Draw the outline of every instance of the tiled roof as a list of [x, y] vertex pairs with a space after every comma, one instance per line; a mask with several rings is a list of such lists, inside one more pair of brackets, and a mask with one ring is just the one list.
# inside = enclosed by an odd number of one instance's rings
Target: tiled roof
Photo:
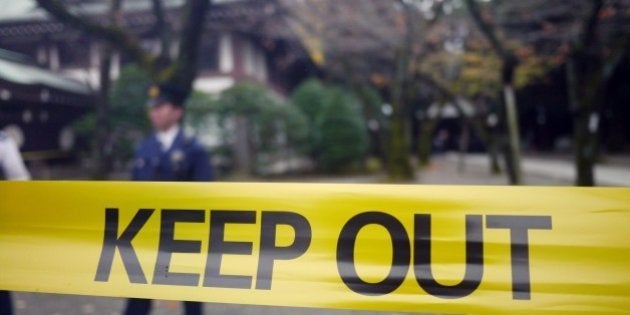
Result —
[[90, 90], [88, 86], [77, 81], [63, 77], [58, 74], [45, 69], [40, 68], [34, 65], [29, 63], [27, 59], [18, 54], [11, 53], [0, 49], [0, 79], [18, 84], [31, 85], [42, 85], [62, 90], [79, 94], [90, 94]]
[[[210, 7], [206, 21], [206, 28], [210, 30], [231, 30], [253, 34], [263, 34], [267, 37], [278, 38], [289, 38], [293, 36], [283, 19], [279, 15], [280, 11], [274, 0], [243, 0], [220, 2]], [[61, 23], [47, 16], [41, 9], [37, 8], [33, 0], [0, 0], [0, 10], [9, 3], [32, 3], [22, 7], [23, 13], [13, 9], [15, 16], [11, 17], [6, 14], [0, 15], [0, 38], [11, 38], [35, 35], [60, 34], [68, 30]], [[125, 25], [139, 35], [151, 29], [155, 22], [155, 18], [150, 9], [150, 1], [145, 0], [123, 1], [130, 4], [126, 6], [124, 21]], [[104, 20], [107, 8], [104, 2], [97, 1], [93, 3], [77, 6], [75, 11], [80, 11], [82, 15], [91, 16], [97, 21]], [[183, 2], [182, 0], [169, 0], [164, 3], [167, 10], [167, 19], [173, 20], [177, 18], [176, 14]]]

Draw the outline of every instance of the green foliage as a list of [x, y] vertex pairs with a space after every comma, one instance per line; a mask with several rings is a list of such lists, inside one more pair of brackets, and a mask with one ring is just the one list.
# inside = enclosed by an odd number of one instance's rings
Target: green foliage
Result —
[[363, 115], [359, 102], [356, 97], [347, 91], [340, 88], [327, 86], [315, 79], [307, 80], [297, 88], [291, 97], [293, 104], [303, 112], [308, 120], [308, 146], [305, 151], [314, 159], [321, 170], [328, 172], [336, 172], [345, 171], [364, 159], [368, 143], [368, 138]]
[[195, 129], [203, 129], [208, 121], [208, 118], [216, 114], [218, 105], [216, 100], [211, 95], [194, 90], [186, 102], [186, 111], [184, 119], [185, 123]]
[[515, 71], [514, 84], [517, 89], [523, 88], [531, 84], [546, 80], [549, 73], [553, 67], [553, 63], [549, 59], [543, 58], [533, 55], [529, 55], [525, 57], [518, 56], [521, 58], [520, 65]]
[[274, 106], [275, 100], [271, 98], [266, 88], [258, 84], [250, 82], [245, 82], [239, 83], [221, 93], [218, 103], [219, 107], [218, 108], [220, 114], [225, 115], [244, 115], [249, 117], [260, 113], [266, 109]]
[[94, 113], [90, 113], [83, 116], [79, 119], [73, 123], [73, 128], [77, 136], [81, 139], [89, 139], [93, 137], [96, 126], [96, 116]]
[[321, 112], [319, 113], [316, 126], [321, 131], [319, 165], [323, 171], [336, 172], [343, 171], [359, 162], [364, 158], [368, 144], [367, 131], [356, 98], [347, 92], [338, 88], [329, 88], [324, 99], [324, 105]]
[[[109, 119], [111, 123], [111, 142], [113, 146], [113, 155], [114, 159], [120, 162], [124, 162], [132, 158], [136, 142], [151, 128], [146, 116], [146, 91], [151, 82], [148, 74], [139, 67], [135, 65], [123, 67], [120, 77], [114, 82], [110, 91], [110, 104]], [[79, 138], [86, 142], [91, 142], [95, 138], [96, 124], [96, 113], [89, 113], [83, 117], [74, 124], [74, 128]]]
[[[301, 152], [308, 142], [307, 135], [308, 129], [306, 117], [300, 110], [289, 104], [281, 102], [277, 97], [273, 96], [267, 88], [258, 84], [249, 82], [237, 83], [237, 84], [223, 92], [212, 108], [218, 117], [224, 133], [224, 138], [229, 138], [229, 133], [233, 132], [228, 126], [228, 122], [238, 116], [245, 117], [248, 123], [249, 141], [253, 145], [254, 158], [260, 160], [262, 155], [276, 155], [284, 149], [295, 149]], [[264, 164], [260, 161], [254, 161], [259, 165]]]
[[382, 114], [382, 105], [384, 102], [382, 97], [378, 91], [374, 88], [367, 85], [362, 85], [356, 92], [363, 102], [365, 110], [367, 116], [371, 116], [371, 117], [380, 121], [385, 119], [387, 117]]
[[119, 128], [124, 128], [124, 130], [145, 132], [151, 129], [147, 116], [147, 109], [146, 105], [147, 99], [147, 89], [152, 82], [147, 72], [136, 65], [132, 64], [123, 68], [119, 77], [114, 83], [110, 92], [111, 115], [115, 130]]
[[[486, 43], [475, 38], [470, 38], [465, 51], [456, 54], [442, 51], [430, 54], [423, 60], [420, 66], [421, 70], [443, 86], [447, 87], [453, 94], [463, 96], [470, 99], [480, 97], [487, 99], [496, 99], [501, 89], [501, 80], [500, 76], [502, 64], [501, 58]], [[553, 68], [554, 64], [549, 58], [543, 58], [536, 55], [533, 49], [514, 39], [506, 40], [505, 46], [515, 54], [519, 62], [519, 66], [515, 69], [514, 80], [514, 87], [518, 89], [545, 79], [549, 71]]]
[[119, 77], [114, 83], [110, 92], [110, 104], [111, 108], [110, 117], [112, 124], [112, 135], [114, 138], [114, 148], [115, 156], [118, 160], [125, 161], [131, 159], [133, 156], [137, 142], [151, 129], [150, 124], [147, 118], [147, 110], [146, 106], [147, 98], [147, 89], [152, 82], [148, 74], [143, 69], [136, 65], [130, 65], [123, 68]]
[[303, 152], [316, 159], [317, 154], [320, 150], [319, 144], [321, 141], [320, 129], [316, 127], [316, 122], [325, 104], [324, 103], [325, 96], [327, 91], [323, 84], [318, 79], [309, 79], [298, 86], [292, 94], [291, 97], [291, 103], [305, 115], [307, 126], [307, 133], [308, 145], [303, 148]]
[[324, 96], [326, 92], [326, 88], [324, 86], [319, 80], [312, 78], [299, 85], [291, 95], [291, 102], [303, 112], [310, 121], [314, 121], [321, 111], [324, 105]]
[[495, 98], [500, 88], [500, 59], [494, 54], [482, 51], [469, 51], [463, 54], [463, 66], [460, 76], [451, 84], [455, 93], [471, 98], [482, 96], [489, 99]]
[[490, 52], [484, 47], [478, 47], [472, 44], [468, 51], [458, 55], [444, 52], [436, 53], [428, 56], [422, 65], [422, 70], [427, 73], [437, 82], [446, 87], [456, 95], [461, 95], [468, 98], [483, 97], [491, 99], [496, 97], [500, 88], [500, 58], [495, 54]]

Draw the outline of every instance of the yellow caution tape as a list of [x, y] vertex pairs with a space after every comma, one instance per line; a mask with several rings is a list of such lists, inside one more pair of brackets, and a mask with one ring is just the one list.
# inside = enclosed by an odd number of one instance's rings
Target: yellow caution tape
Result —
[[457, 314], [618, 314], [630, 311], [630, 188], [510, 187], [307, 184], [93, 182], [1, 182], [0, 187], [0, 289], [7, 290], [286, 306]]

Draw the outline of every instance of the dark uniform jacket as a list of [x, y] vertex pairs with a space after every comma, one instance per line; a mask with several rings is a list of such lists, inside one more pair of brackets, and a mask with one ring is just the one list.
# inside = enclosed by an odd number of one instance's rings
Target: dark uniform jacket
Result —
[[184, 132], [180, 129], [171, 146], [167, 151], [163, 151], [155, 133], [144, 140], [140, 145], [136, 153], [132, 173], [132, 179], [139, 181], [209, 181], [213, 179], [213, 174], [208, 155], [195, 138], [184, 135]]

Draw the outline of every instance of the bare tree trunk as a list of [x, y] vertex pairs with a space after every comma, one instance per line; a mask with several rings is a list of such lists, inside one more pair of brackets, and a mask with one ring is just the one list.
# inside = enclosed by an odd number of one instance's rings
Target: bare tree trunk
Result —
[[[95, 165], [92, 176], [95, 179], [108, 179], [113, 163], [112, 159], [113, 153], [113, 145], [111, 137], [110, 107], [109, 94], [111, 83], [111, 76], [112, 56], [115, 50], [110, 43], [102, 42], [103, 48], [101, 51], [99, 70], [99, 82], [100, 84], [96, 102], [96, 134], [93, 152], [93, 158]], [[123, 0], [112, 0], [109, 14], [110, 25], [117, 25], [122, 1]]]
[[[473, 127], [477, 130], [481, 130], [486, 131], [485, 137], [480, 137], [483, 139], [486, 146], [489, 160], [489, 167], [490, 173], [496, 175], [501, 173], [501, 168], [499, 160], [499, 146], [497, 132], [498, 117], [497, 117], [496, 113], [492, 113], [485, 117], [485, 121], [477, 121], [477, 127]], [[484, 122], [486, 127], [484, 130]], [[479, 119], [484, 119], [480, 117]], [[481, 136], [478, 132], [477, 134]]]
[[421, 127], [418, 143], [418, 158], [420, 167], [425, 167], [429, 165], [432, 151], [432, 142], [431, 140], [434, 132], [437, 125], [438, 119], [425, 119]]
[[247, 117], [243, 115], [236, 115], [234, 123], [234, 138], [233, 148], [235, 164], [235, 172], [241, 176], [248, 176], [252, 174], [253, 166], [253, 151], [251, 145], [251, 139], [249, 130], [250, 126]]
[[600, 71], [592, 72], [589, 73], [578, 70], [586, 61], [586, 57], [575, 54], [567, 64], [567, 78], [570, 104], [574, 115], [573, 123], [574, 143], [574, 158], [576, 173], [575, 186], [592, 186], [596, 185], [594, 169], [598, 154], [599, 128], [600, 113], [603, 101], [603, 90], [606, 80]]
[[580, 54], [576, 51], [567, 63], [566, 69], [570, 105], [573, 111], [574, 116], [573, 123], [574, 145], [574, 160], [576, 172], [575, 184], [578, 186], [595, 186], [595, 180], [593, 171], [594, 159], [594, 154], [593, 147], [589, 146], [589, 121], [588, 123], [590, 109], [588, 108], [589, 102], [583, 99], [584, 95], [583, 91], [579, 91], [582, 87], [581, 83], [584, 79], [584, 74], [581, 75], [578, 67], [584, 66]]
[[183, 5], [181, 19], [183, 27], [181, 32], [178, 58], [174, 64], [175, 72], [165, 71], [166, 78], [163, 78], [189, 92], [192, 90], [194, 80], [196, 76], [199, 51], [199, 47], [201, 42], [201, 34], [203, 30], [206, 13], [211, 1], [203, 0], [189, 0]]
[[432, 152], [432, 138], [436, 127], [438, 123], [441, 119], [441, 114], [444, 104], [444, 100], [438, 100], [438, 114], [434, 117], [428, 117], [428, 115], [425, 115], [425, 119], [423, 120], [418, 139], [418, 153], [419, 165], [423, 167], [429, 165], [430, 161], [430, 157]]
[[518, 115], [516, 107], [516, 102], [513, 87], [509, 84], [504, 84], [503, 88], [506, 116], [506, 120], [508, 132], [508, 137], [509, 153], [508, 157], [509, 161], [507, 170], [510, 184], [514, 185], [518, 185], [522, 183], [520, 143], [520, 137], [518, 119]]
[[568, 59], [566, 71], [570, 105], [574, 115], [574, 154], [576, 173], [577, 174], [575, 184], [579, 186], [595, 186], [594, 168], [598, 153], [599, 137], [599, 122], [604, 102], [605, 88], [610, 78], [629, 48], [630, 35], [626, 33], [615, 41], [611, 47], [607, 47], [607, 55], [594, 49], [597, 37], [595, 33], [600, 20], [600, 12], [604, 5], [604, 0], [593, 0], [592, 5]]
[[501, 169], [499, 159], [499, 146], [496, 132], [493, 127], [489, 130], [488, 137], [487, 148], [489, 156], [489, 162], [490, 170], [492, 174], [501, 174]]
[[465, 158], [468, 151], [469, 146], [470, 142], [470, 127], [465, 123], [466, 117], [462, 117], [462, 131], [460, 137], [459, 144], [458, 142], [459, 147], [458, 170], [460, 172], [465, 172]]
[[403, 98], [403, 94], [409, 57], [404, 47], [399, 54], [399, 60], [398, 62], [396, 78], [393, 83], [391, 97], [391, 105], [393, 110], [391, 118], [391, 122], [390, 139], [388, 147], [388, 161], [387, 168], [388, 176], [391, 180], [400, 181], [410, 180], [414, 178], [414, 172], [409, 157], [409, 146], [406, 110]]
[[466, 0], [469, 11], [473, 19], [492, 46], [495, 51], [500, 57], [502, 61], [502, 71], [501, 75], [502, 85], [502, 93], [501, 98], [505, 109], [507, 129], [508, 135], [507, 139], [508, 145], [505, 149], [506, 166], [508, 171], [508, 177], [510, 184], [515, 185], [521, 184], [520, 148], [520, 138], [518, 124], [518, 115], [515, 96], [513, 89], [514, 71], [518, 64], [518, 60], [514, 54], [506, 49], [506, 47], [499, 40], [497, 33], [496, 26], [488, 20], [483, 18], [479, 7], [476, 0]]
[[96, 102], [96, 133], [93, 151], [93, 161], [95, 163], [92, 176], [93, 179], [107, 179], [112, 166], [112, 156], [113, 150], [110, 136], [111, 132], [109, 96], [111, 77], [110, 73], [112, 61], [113, 50], [110, 44], [106, 43], [102, 43], [103, 47], [101, 51], [99, 80], [100, 84]]
[[409, 148], [408, 111], [405, 97], [406, 91], [405, 90], [411, 78], [409, 70], [409, 65], [412, 53], [412, 47], [415, 36], [415, 28], [413, 22], [413, 9], [405, 1], [399, 0], [399, 2], [405, 10], [406, 32], [402, 45], [397, 50], [397, 60], [395, 76], [391, 88], [391, 105], [393, 109], [391, 121], [390, 139], [388, 149], [388, 163], [387, 167], [388, 177], [393, 180], [400, 181], [410, 180], [415, 177], [414, 170], [410, 160]]
[[583, 117], [585, 113], [582, 113], [575, 116], [574, 121], [575, 164], [577, 173], [575, 185], [578, 186], [595, 186], [595, 181], [594, 168], [597, 155], [597, 126], [591, 122], [597, 115], [593, 113], [590, 119], [587, 117]]
[[168, 23], [166, 21], [165, 13], [163, 7], [162, 0], [152, 0], [153, 13], [156, 21], [154, 29], [159, 36], [160, 42], [160, 54], [158, 58], [157, 64], [158, 68], [163, 68], [162, 67], [170, 62], [171, 34]]
[[[487, 147], [490, 164], [490, 170], [492, 174], [499, 174], [501, 170], [499, 163], [499, 154], [498, 141], [495, 130], [497, 119], [494, 115], [494, 121], [490, 122], [491, 123], [486, 122], [487, 128], [484, 128], [483, 118], [479, 117], [469, 116], [463, 108], [460, 98], [453, 98], [460, 116], [464, 118], [462, 121], [464, 128], [470, 128], [486, 146]], [[467, 136], [469, 139], [470, 135]]]

